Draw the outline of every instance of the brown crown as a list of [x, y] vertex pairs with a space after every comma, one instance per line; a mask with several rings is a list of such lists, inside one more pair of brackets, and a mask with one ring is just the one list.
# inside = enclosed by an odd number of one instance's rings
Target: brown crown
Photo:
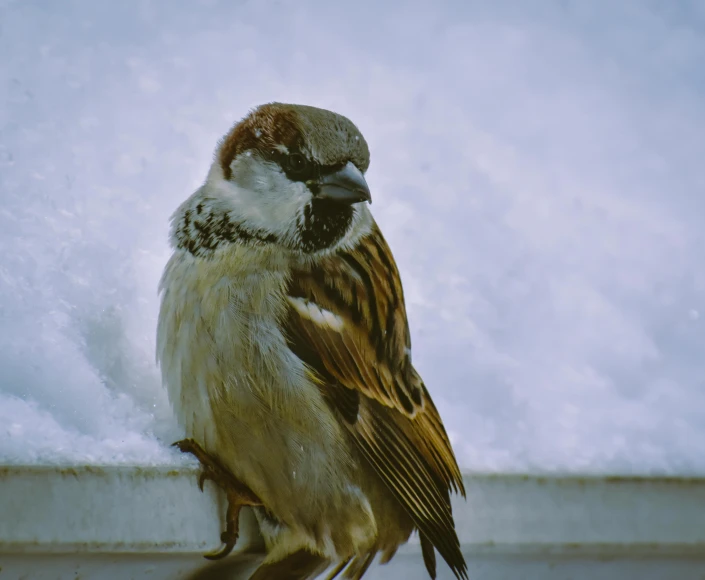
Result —
[[345, 117], [327, 110], [303, 105], [294, 105], [278, 103], [270, 103], [258, 107], [232, 128], [219, 145], [217, 156], [226, 180], [232, 177], [230, 165], [234, 158], [246, 151], [258, 152], [263, 158], [270, 158], [273, 151], [279, 146], [285, 146], [289, 152], [298, 151], [304, 153], [314, 161], [323, 165], [335, 165], [351, 161], [364, 172], [369, 167], [369, 151], [366, 141], [354, 124]]

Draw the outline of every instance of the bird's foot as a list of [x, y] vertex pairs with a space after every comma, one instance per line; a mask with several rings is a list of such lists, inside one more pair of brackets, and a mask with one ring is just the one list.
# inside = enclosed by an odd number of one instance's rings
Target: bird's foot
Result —
[[249, 488], [233, 476], [231, 472], [221, 464], [219, 460], [209, 454], [193, 439], [185, 439], [172, 444], [182, 452], [192, 454], [201, 463], [202, 469], [198, 481], [199, 490], [203, 491], [203, 484], [208, 480], [212, 481], [225, 492], [228, 502], [226, 514], [226, 529], [221, 535], [223, 547], [219, 550], [205, 554], [204, 557], [211, 560], [215, 560], [223, 558], [231, 552], [237, 541], [239, 533], [239, 514], [242, 507], [247, 506], [261, 506], [262, 502]]

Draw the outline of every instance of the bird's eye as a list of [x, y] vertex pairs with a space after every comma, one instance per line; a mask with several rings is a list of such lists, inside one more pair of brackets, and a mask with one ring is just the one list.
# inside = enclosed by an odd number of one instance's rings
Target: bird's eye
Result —
[[287, 167], [288, 171], [294, 175], [303, 175], [307, 171], [309, 166], [308, 161], [302, 154], [298, 153], [292, 153], [287, 158]]

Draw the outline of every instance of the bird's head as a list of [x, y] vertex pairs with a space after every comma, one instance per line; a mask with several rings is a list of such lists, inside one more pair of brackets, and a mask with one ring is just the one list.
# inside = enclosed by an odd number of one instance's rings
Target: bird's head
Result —
[[[258, 107], [232, 128], [219, 144], [214, 161], [205, 184], [188, 208], [182, 208], [181, 217], [175, 216], [175, 234], [178, 238], [179, 226], [194, 244], [199, 235], [207, 246], [226, 241], [259, 244], [278, 244], [291, 250], [313, 253], [335, 247], [370, 224], [371, 218], [365, 202], [371, 201], [370, 192], [364, 176], [369, 164], [369, 151], [366, 141], [354, 124], [345, 117], [329, 111], [308, 106], [273, 103]], [[188, 212], [188, 218], [184, 220], [183, 209]]]

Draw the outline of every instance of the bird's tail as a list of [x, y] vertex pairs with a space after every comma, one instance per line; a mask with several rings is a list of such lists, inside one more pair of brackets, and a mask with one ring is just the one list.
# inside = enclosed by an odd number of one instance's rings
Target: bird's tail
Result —
[[254, 573], [250, 576], [249, 580], [311, 580], [321, 574], [330, 564], [330, 560], [321, 556], [302, 549], [276, 562], [268, 563], [264, 563], [257, 568]]

